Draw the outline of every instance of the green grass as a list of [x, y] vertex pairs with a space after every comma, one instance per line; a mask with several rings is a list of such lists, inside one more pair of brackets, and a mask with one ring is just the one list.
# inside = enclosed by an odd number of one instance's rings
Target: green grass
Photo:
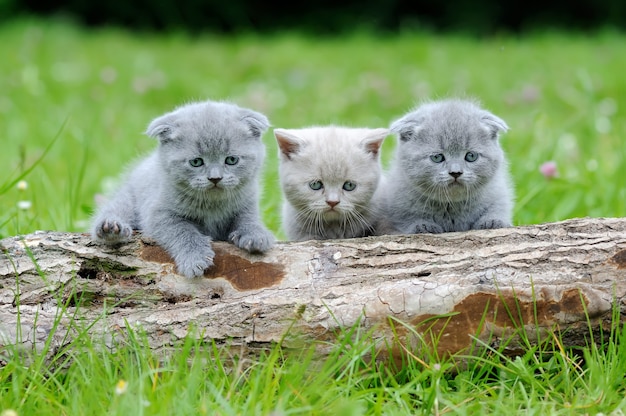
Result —
[[[142, 134], [150, 120], [182, 103], [202, 99], [227, 99], [267, 114], [275, 128], [333, 123], [374, 127], [386, 126], [422, 99], [459, 95], [475, 96], [512, 127], [502, 140], [517, 189], [515, 224], [531, 224], [583, 216], [626, 216], [626, 152], [622, 137], [626, 137], [626, 36], [610, 32], [585, 35], [554, 33], [533, 34], [519, 38], [506, 35], [483, 39], [404, 33], [393, 36], [362, 33], [338, 39], [308, 37], [292, 34], [268, 36], [242, 35], [236, 37], [134, 34], [112, 29], [89, 31], [55, 21], [20, 21], [0, 27], [0, 146], [0, 237], [46, 229], [85, 231], [96, 195], [105, 191], [129, 162], [154, 148], [155, 142]], [[400, 371], [371, 364], [367, 356], [375, 351], [366, 334], [351, 329], [332, 347], [329, 359], [316, 358], [310, 350], [284, 351], [279, 345], [255, 362], [241, 360], [223, 348], [190, 339], [170, 354], [156, 356], [139, 333], [127, 333], [128, 341], [112, 353], [83, 333], [49, 363], [36, 353], [33, 361], [0, 358], [0, 410], [15, 409], [20, 415], [99, 414], [339, 415], [472, 414], [623, 414], [625, 410], [626, 334], [616, 323], [613, 332], [577, 352], [561, 350], [558, 335], [512, 359], [495, 350], [467, 360], [467, 367], [450, 372], [451, 361], [422, 363], [408, 354]], [[268, 149], [262, 205], [266, 224], [281, 238], [275, 143], [270, 131], [265, 137]], [[547, 181], [539, 172], [539, 166], [550, 159], [557, 162], [561, 177]], [[395, 146], [391, 137], [385, 143], [383, 157], [387, 163]], [[18, 201], [31, 201], [30, 209], [18, 209]], [[27, 189], [17, 188], [19, 179], [27, 181]]]
[[353, 328], [339, 334], [328, 356], [320, 359], [312, 346], [293, 351], [277, 345], [254, 360], [238, 357], [238, 349], [196, 340], [191, 336], [170, 353], [154, 352], [141, 332], [130, 330], [118, 335], [118, 346], [113, 352], [82, 330], [57, 352], [47, 348], [36, 354], [19, 353], [9, 346], [5, 352], [12, 356], [0, 370], [0, 411], [12, 410], [21, 415], [263, 415], [418, 415], [531, 414], [546, 415], [603, 414], [622, 415], [626, 408], [624, 375], [626, 371], [626, 330], [614, 325], [607, 334], [589, 334], [590, 344], [579, 351], [565, 351], [557, 334], [550, 334], [535, 346], [528, 342], [527, 352], [512, 359], [489, 347], [483, 348], [483, 353], [453, 361], [448, 359], [436, 361], [432, 353], [417, 357], [411, 353], [404, 354], [402, 368], [381, 361], [371, 363], [377, 353], [369, 335]]
[[[150, 120], [189, 100], [227, 99], [267, 114], [274, 127], [296, 127], [332, 123], [354, 126], [384, 127], [423, 99], [465, 94], [479, 98], [487, 108], [507, 121], [511, 129], [501, 140], [508, 155], [517, 192], [515, 224], [530, 224], [584, 216], [626, 216], [626, 176], [622, 171], [625, 164], [626, 108], [626, 36], [610, 32], [593, 35], [559, 34], [536, 34], [521, 38], [506, 36], [483, 39], [408, 33], [396, 35], [357, 34], [341, 39], [304, 37], [294, 34], [266, 36], [243, 35], [236, 37], [134, 34], [116, 30], [86, 31], [67, 24], [43, 21], [23, 21], [0, 27], [0, 122], [2, 150], [0, 157], [0, 237], [31, 232], [37, 229], [84, 231], [94, 206], [94, 196], [103, 191], [128, 163], [154, 148], [156, 142], [142, 134]], [[266, 224], [282, 238], [280, 228], [280, 196], [276, 174], [276, 145], [271, 131], [264, 136], [268, 149], [262, 205]], [[546, 160], [557, 161], [560, 178], [547, 182], [537, 169]], [[34, 164], [56, 138], [49, 152], [25, 178], [29, 186], [24, 192], [16, 189], [13, 181]], [[388, 162], [395, 142], [390, 136], [385, 143], [383, 158]], [[31, 201], [32, 208], [20, 211], [16, 205], [19, 200]]]

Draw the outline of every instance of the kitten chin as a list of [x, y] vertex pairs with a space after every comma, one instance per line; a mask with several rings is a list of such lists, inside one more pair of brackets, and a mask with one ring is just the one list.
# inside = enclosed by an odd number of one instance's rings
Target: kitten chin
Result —
[[397, 151], [386, 180], [388, 185], [384, 191], [385, 210], [394, 233], [444, 232], [512, 226], [513, 191], [504, 154], [499, 143], [499, 135], [509, 128], [502, 119], [483, 109], [475, 101], [451, 99], [423, 104], [393, 123], [390, 130], [398, 136]]
[[336, 208], [330, 208], [318, 211], [322, 217], [323, 221], [326, 225], [326, 227], [339, 226], [347, 221], [347, 217], [351, 214], [352, 211], [347, 211], [340, 210]]
[[323, 126], [298, 129], [275, 129], [274, 133], [279, 147], [279, 176], [284, 197], [283, 210], [283, 227], [289, 240], [299, 240], [361, 237], [373, 234], [381, 213], [372, 198], [377, 189], [381, 173], [379, 153], [382, 142], [388, 134], [388, 129], [353, 128], [334, 126]]
[[470, 198], [470, 194], [469, 187], [465, 184], [458, 182], [450, 182], [443, 186], [445, 189], [445, 198], [439, 198], [440, 202], [457, 202], [466, 200]]
[[343, 219], [346, 215], [345, 213], [333, 208], [329, 208], [323, 211], [322, 212], [322, 216], [323, 214], [325, 220], [330, 221], [338, 221]]

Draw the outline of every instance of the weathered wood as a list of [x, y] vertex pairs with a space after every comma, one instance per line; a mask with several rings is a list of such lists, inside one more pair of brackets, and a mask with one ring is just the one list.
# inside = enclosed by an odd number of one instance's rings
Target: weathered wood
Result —
[[[266, 255], [250, 255], [227, 243], [215, 243], [216, 265], [202, 278], [190, 279], [177, 275], [171, 259], [156, 244], [137, 235], [131, 243], [115, 248], [95, 245], [86, 234], [43, 232], [1, 240], [0, 285], [0, 346], [17, 343], [24, 348], [41, 348], [49, 336], [53, 346], [59, 346], [83, 324], [93, 336], [108, 339], [127, 326], [143, 328], [154, 350], [169, 348], [195, 328], [194, 335], [236, 346], [250, 352], [283, 340], [288, 346], [316, 340], [333, 341], [341, 328], [357, 325], [373, 331], [371, 336], [384, 345], [395, 337], [404, 345], [415, 347], [418, 338], [428, 343], [433, 335], [438, 337], [438, 353], [466, 352], [475, 338], [494, 346], [509, 336], [508, 349], [519, 348], [514, 336], [516, 329], [525, 329], [531, 343], [542, 332], [560, 329], [567, 346], [584, 345], [590, 327], [596, 330], [610, 321], [615, 308], [626, 313], [626, 219], [592, 219], [586, 218], [526, 227], [434, 235], [388, 236], [372, 238], [279, 244]], [[59, 327], [52, 331], [56, 318]]]

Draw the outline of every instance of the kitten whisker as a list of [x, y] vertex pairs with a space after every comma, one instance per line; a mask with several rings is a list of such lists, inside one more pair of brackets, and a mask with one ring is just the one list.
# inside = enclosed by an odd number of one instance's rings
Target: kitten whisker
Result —
[[296, 211], [296, 221], [302, 224], [303, 230], [310, 234], [316, 234], [320, 228], [320, 224], [321, 216], [315, 211], [301, 210]]

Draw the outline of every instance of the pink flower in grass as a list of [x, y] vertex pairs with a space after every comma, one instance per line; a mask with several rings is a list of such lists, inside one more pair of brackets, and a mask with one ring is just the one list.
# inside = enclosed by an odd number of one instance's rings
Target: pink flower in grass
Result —
[[547, 161], [542, 164], [539, 169], [540, 173], [547, 179], [551, 179], [559, 176], [559, 174], [556, 162], [552, 161]]

